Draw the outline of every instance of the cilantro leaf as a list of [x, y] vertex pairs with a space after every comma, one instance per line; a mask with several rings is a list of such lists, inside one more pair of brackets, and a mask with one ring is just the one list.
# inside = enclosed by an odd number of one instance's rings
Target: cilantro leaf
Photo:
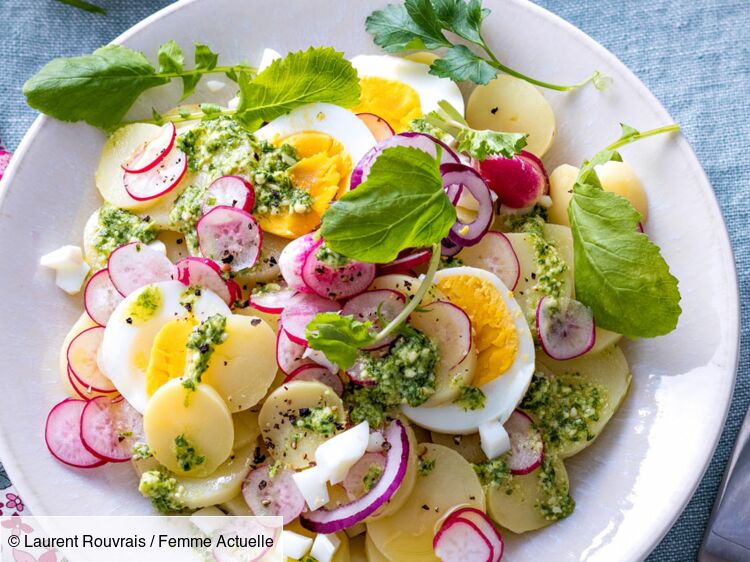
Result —
[[176, 41], [171, 40], [161, 45], [158, 52], [159, 72], [166, 73], [180, 73], [184, 68], [184, 57], [182, 49]]
[[490, 65], [487, 61], [474, 53], [464, 45], [455, 45], [448, 50], [443, 57], [435, 60], [430, 67], [430, 73], [436, 76], [448, 78], [457, 81], [469, 81], [478, 84], [486, 84], [496, 77], [497, 70]]
[[438, 161], [417, 148], [393, 147], [384, 150], [374, 163], [365, 182], [339, 199], [323, 216], [321, 232], [328, 246], [335, 251], [353, 259], [375, 263], [386, 263], [395, 259], [399, 252], [407, 248], [421, 247], [435, 244], [445, 237], [456, 219], [455, 209], [443, 191]]
[[318, 313], [307, 326], [306, 331], [309, 346], [324, 353], [329, 361], [333, 362], [343, 369], [349, 369], [356, 360], [359, 349], [370, 346], [375, 342], [375, 337], [370, 333], [371, 321], [362, 322], [355, 320], [353, 316], [342, 316], [334, 312]]

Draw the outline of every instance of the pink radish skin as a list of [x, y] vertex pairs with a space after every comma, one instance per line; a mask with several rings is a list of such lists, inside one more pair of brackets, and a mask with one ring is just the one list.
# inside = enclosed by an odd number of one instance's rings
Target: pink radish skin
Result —
[[460, 185], [463, 190], [467, 190], [476, 201], [478, 206], [476, 217], [471, 223], [465, 224], [457, 219], [450, 231], [448, 237], [450, 241], [461, 246], [470, 246], [478, 243], [488, 230], [494, 218], [494, 207], [490, 191], [484, 180], [475, 169], [465, 165], [449, 163], [441, 165], [440, 169], [443, 181], [444, 189], [449, 190], [451, 186]]
[[449, 518], [442, 526], [433, 540], [433, 548], [436, 556], [443, 562], [493, 562], [494, 555], [492, 546], [489, 540], [473, 522], [459, 518]]
[[255, 203], [255, 194], [253, 186], [246, 180], [239, 176], [222, 176], [214, 181], [208, 188], [207, 193], [201, 208], [203, 214], [208, 213], [212, 209], [218, 206], [228, 206], [240, 209], [249, 213], [253, 210]]
[[291, 298], [287, 306], [281, 314], [280, 318], [285, 332], [292, 341], [301, 345], [307, 345], [306, 332], [306, 328], [308, 324], [316, 314], [323, 312], [337, 312], [341, 309], [336, 302], [315, 295], [299, 293]]
[[555, 300], [548, 297], [543, 297], [538, 304], [536, 312], [536, 328], [539, 341], [544, 352], [555, 360], [567, 360], [583, 355], [592, 349], [596, 342], [595, 321], [591, 310], [582, 303], [574, 299], [564, 298]]
[[535, 204], [541, 196], [549, 192], [549, 179], [542, 162], [534, 155], [526, 151], [522, 151], [511, 159], [500, 156], [491, 156], [477, 164], [479, 172], [491, 190], [497, 194], [501, 203], [505, 206], [516, 209], [526, 208]]
[[98, 397], [88, 401], [81, 415], [81, 440], [85, 448], [92, 454], [109, 462], [124, 462], [132, 458], [132, 447], [143, 434], [142, 421], [140, 414], [136, 411], [124, 400], [113, 402], [109, 397]]
[[374, 264], [351, 260], [341, 267], [332, 267], [317, 258], [317, 250], [308, 254], [302, 269], [302, 280], [316, 295], [333, 300], [349, 298], [365, 291], [375, 278], [376, 268]]
[[81, 386], [90, 392], [105, 393], [118, 392], [112, 383], [99, 369], [97, 363], [97, 357], [105, 329], [99, 325], [80, 332], [70, 343], [67, 350], [68, 369]]
[[174, 146], [176, 135], [176, 128], [174, 124], [170, 122], [162, 126], [159, 135], [155, 138], [141, 145], [121, 167], [126, 172], [135, 174], [147, 172], [159, 164], [170, 152]]
[[495, 274], [511, 291], [516, 288], [520, 275], [520, 266], [518, 258], [508, 238], [502, 232], [488, 231], [476, 245], [465, 247], [458, 253], [458, 257], [467, 266], [480, 268]]
[[249, 305], [261, 311], [272, 314], [280, 314], [287, 305], [289, 301], [296, 292], [292, 289], [286, 286], [282, 286], [278, 291], [271, 291], [254, 294], [250, 294]]
[[213, 208], [198, 221], [196, 228], [201, 253], [206, 257], [218, 263], [222, 263], [233, 271], [239, 271], [250, 268], [257, 262], [262, 244], [262, 232], [255, 218], [244, 210], [228, 206], [217, 206]]
[[119, 247], [110, 254], [108, 262], [108, 270], [111, 281], [121, 295], [126, 296], [140, 288], [150, 284], [177, 279], [177, 270], [174, 264], [162, 253], [140, 242], [133, 242]]
[[462, 519], [470, 522], [474, 524], [491, 544], [492, 550], [492, 562], [498, 562], [501, 560], [504, 548], [504, 543], [502, 537], [486, 514], [476, 508], [464, 507], [452, 512], [446, 522], [455, 519]]
[[280, 369], [284, 374], [289, 375], [297, 369], [304, 365], [317, 366], [314, 362], [303, 357], [307, 345], [301, 345], [291, 340], [283, 328], [283, 324], [279, 322], [276, 344], [276, 359]]
[[531, 472], [541, 465], [544, 457], [544, 447], [541, 434], [534, 426], [533, 420], [526, 414], [519, 410], [515, 410], [503, 426], [509, 435], [511, 446], [511, 453], [508, 459], [508, 465], [513, 475], [524, 475]]
[[[376, 290], [367, 291], [349, 299], [344, 305], [341, 311], [342, 316], [353, 316], [355, 320], [362, 322], [368, 321], [372, 322], [371, 333], [375, 334], [386, 326], [381, 323], [378, 312], [383, 319], [387, 323], [396, 318], [403, 310], [405, 306], [405, 296], [396, 291], [387, 289]], [[377, 349], [388, 345], [397, 338], [397, 334], [386, 339], [374, 347], [365, 349]]]
[[242, 290], [238, 283], [232, 279], [227, 279], [226, 284], [229, 294], [229, 299], [228, 303], [230, 307], [234, 307], [237, 303], [242, 297]]
[[217, 263], [210, 259], [197, 257], [187, 257], [180, 260], [176, 263], [177, 275], [177, 279], [186, 286], [199, 286], [213, 291], [229, 305], [231, 306], [233, 293], [229, 288], [221, 273], [221, 268]]
[[320, 382], [330, 387], [338, 396], [342, 396], [344, 392], [344, 387], [340, 378], [324, 367], [314, 364], [306, 364], [299, 367], [285, 378], [284, 383], [290, 382], [294, 380], [301, 381], [309, 381]]
[[305, 501], [292, 476], [294, 472], [286, 469], [279, 470], [274, 477], [270, 477], [268, 465], [263, 465], [250, 472], [242, 485], [242, 493], [253, 514], [257, 516], [282, 516], [284, 526], [300, 516], [305, 507]]
[[166, 194], [178, 185], [187, 171], [187, 155], [174, 147], [157, 166], [143, 173], [133, 173], [123, 172], [123, 184], [128, 194], [137, 201], [151, 200]]
[[393, 261], [387, 264], [377, 266], [378, 275], [384, 275], [394, 273], [406, 273], [428, 262], [431, 256], [431, 250], [405, 250]]
[[281, 274], [289, 287], [295, 291], [309, 293], [314, 292], [304, 282], [302, 276], [303, 267], [309, 254], [317, 249], [323, 243], [321, 238], [316, 239], [313, 234], [307, 234], [290, 242], [283, 250], [280, 255], [278, 261]]
[[364, 486], [364, 478], [368, 473], [372, 466], [378, 466], [382, 469], [384, 469], [386, 456], [382, 453], [370, 452], [363, 455], [349, 470], [342, 484], [350, 500], [354, 501], [366, 493]]
[[370, 113], [360, 113], [356, 116], [363, 121], [373, 135], [376, 141], [380, 142], [393, 136], [396, 133], [387, 121], [377, 115]]
[[70, 386], [78, 397], [84, 400], [89, 400], [96, 397], [103, 396], [113, 400], [122, 400], [122, 398], [118, 391], [104, 392], [97, 391], [88, 386], [85, 385], [73, 375], [73, 374], [69, 366], [67, 372], [67, 376]]
[[80, 438], [81, 416], [87, 402], [83, 400], [67, 399], [53, 407], [47, 418], [45, 428], [45, 441], [50, 452], [56, 459], [63, 463], [76, 468], [93, 468], [103, 465], [106, 461], [94, 455], [87, 450]]
[[112, 313], [117, 306], [124, 298], [117, 290], [110, 277], [108, 269], [105, 268], [95, 273], [88, 281], [84, 290], [84, 307], [89, 316], [93, 321], [102, 326], [106, 325]]

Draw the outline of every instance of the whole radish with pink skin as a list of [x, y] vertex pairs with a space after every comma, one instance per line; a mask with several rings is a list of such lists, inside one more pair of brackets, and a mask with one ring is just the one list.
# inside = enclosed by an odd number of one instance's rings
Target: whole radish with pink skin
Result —
[[544, 195], [549, 192], [549, 179], [546, 171], [541, 161], [534, 155], [526, 151], [522, 151], [511, 159], [498, 155], [491, 156], [476, 164], [478, 171], [490, 189], [498, 195], [501, 204], [507, 207], [518, 209], [524, 208], [534, 205]]

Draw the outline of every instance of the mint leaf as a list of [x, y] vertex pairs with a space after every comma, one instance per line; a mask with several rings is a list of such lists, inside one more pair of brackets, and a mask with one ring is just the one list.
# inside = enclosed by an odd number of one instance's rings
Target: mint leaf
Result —
[[323, 352], [328, 360], [336, 364], [343, 369], [349, 369], [356, 360], [359, 349], [370, 346], [375, 342], [375, 337], [370, 333], [371, 321], [362, 322], [355, 320], [353, 316], [342, 316], [334, 312], [318, 314], [311, 320], [306, 329], [308, 343], [311, 348]]
[[372, 166], [368, 179], [353, 191], [348, 192], [329, 208], [323, 217], [321, 231], [327, 245], [333, 250], [350, 258], [373, 263], [386, 263], [392, 261], [403, 249], [433, 245], [445, 237], [456, 219], [455, 209], [443, 191], [438, 161], [417, 148], [393, 147], [384, 150]]
[[506, 158], [512, 158], [526, 146], [527, 142], [527, 135], [519, 133], [510, 133], [487, 130], [471, 130], [462, 135], [457, 145], [458, 152], [465, 152], [469, 154], [475, 159], [479, 161], [485, 160], [489, 155], [500, 155]]
[[158, 52], [159, 72], [166, 73], [180, 73], [184, 68], [184, 57], [182, 49], [174, 40], [171, 40], [161, 45]]
[[497, 74], [497, 70], [490, 65], [487, 61], [474, 53], [464, 45], [455, 45], [448, 50], [443, 57], [438, 59], [433, 62], [430, 68], [430, 74], [451, 79], [457, 81], [468, 81], [483, 85], [495, 78]]

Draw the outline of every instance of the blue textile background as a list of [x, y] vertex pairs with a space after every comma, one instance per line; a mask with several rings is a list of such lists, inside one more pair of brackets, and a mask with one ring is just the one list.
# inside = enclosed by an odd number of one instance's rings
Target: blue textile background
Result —
[[[587, 2], [564, 0], [538, 0], [538, 3], [570, 21], [611, 50], [646, 83], [666, 107], [691, 141], [716, 190], [731, 236], [740, 279], [743, 323], [740, 367], [733, 405], [717, 452], [697, 492], [672, 530], [649, 558], [650, 562], [694, 560], [722, 474], [750, 398], [750, 309], [750, 222], [747, 217], [750, 204], [750, 168], [747, 164], [750, 132], [750, 4], [745, 0], [591, 0]], [[166, 0], [91, 0], [108, 9], [106, 16], [83, 12], [50, 0], [0, 0], [0, 41], [4, 49], [0, 62], [0, 135], [11, 150], [15, 148], [36, 114], [24, 104], [20, 89], [25, 79], [52, 57], [87, 53], [107, 42], [138, 21], [170, 2]]]

